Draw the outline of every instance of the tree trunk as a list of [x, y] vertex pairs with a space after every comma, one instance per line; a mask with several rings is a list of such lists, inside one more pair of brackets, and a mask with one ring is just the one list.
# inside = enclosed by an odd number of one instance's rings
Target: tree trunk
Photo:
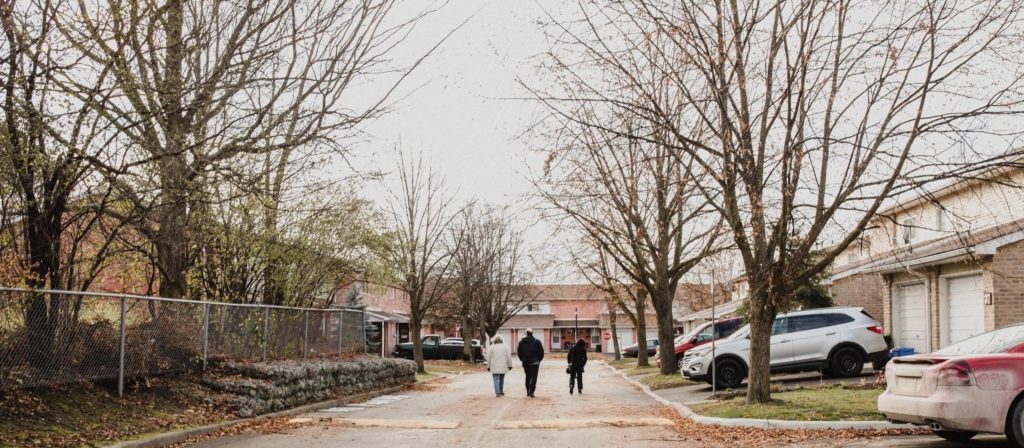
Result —
[[165, 190], [166, 203], [161, 205], [162, 209], [159, 214], [159, 227], [156, 232], [155, 246], [160, 273], [159, 296], [173, 298], [185, 298], [187, 293], [187, 271], [188, 267], [187, 252], [187, 244], [185, 195], [182, 187], [177, 186], [178, 182], [167, 182], [175, 185], [171, 191]]
[[655, 310], [658, 328], [658, 338], [660, 362], [660, 374], [668, 375], [678, 372], [678, 367], [675, 359], [674, 346], [674, 321], [672, 313], [672, 304], [674, 297], [674, 293], [669, 287], [664, 287], [657, 291], [652, 300]]
[[636, 325], [638, 352], [637, 366], [645, 367], [649, 365], [646, 343], [646, 305], [647, 295], [646, 290], [642, 289], [637, 293], [636, 312]]
[[422, 320], [422, 316], [410, 316], [410, 335], [413, 345], [413, 358], [417, 365], [417, 373], [426, 373], [423, 357], [422, 337], [421, 332]]
[[463, 347], [463, 360], [472, 361], [472, 338], [474, 334], [470, 325], [468, 317], [463, 316], [461, 324], [462, 332], [462, 337], [464, 342]]
[[183, 40], [184, 18], [184, 3], [180, 0], [170, 0], [165, 7], [165, 24], [167, 45], [165, 51], [165, 68], [159, 96], [165, 123], [166, 145], [160, 150], [153, 151], [160, 157], [158, 164], [161, 187], [158, 209], [158, 227], [154, 243], [157, 253], [157, 260], [160, 271], [159, 296], [173, 298], [185, 298], [187, 294], [188, 245], [187, 222], [187, 207], [189, 196], [189, 178], [192, 174], [186, 158], [189, 127], [186, 122], [182, 102], [185, 95], [183, 83], [185, 45]]
[[[756, 293], [750, 297], [751, 302], [749, 308], [750, 338], [750, 362], [748, 374], [748, 387], [747, 402], [752, 404], [767, 403], [771, 401], [771, 391], [770, 354], [772, 329], [775, 318], [776, 310], [767, 293]], [[752, 289], [756, 291], [758, 285], [752, 284]]]
[[616, 317], [616, 313], [613, 308], [609, 314], [611, 335], [611, 341], [613, 346], [614, 358], [617, 361], [621, 359], [621, 354], [618, 336], [617, 334]]

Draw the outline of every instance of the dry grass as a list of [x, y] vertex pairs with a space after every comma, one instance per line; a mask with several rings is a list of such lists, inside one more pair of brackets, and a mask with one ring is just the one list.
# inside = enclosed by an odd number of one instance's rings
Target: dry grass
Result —
[[704, 415], [729, 418], [744, 418], [813, 421], [849, 420], [858, 421], [878, 421], [884, 419], [877, 409], [877, 398], [884, 390], [878, 389], [828, 387], [820, 388], [796, 390], [774, 393], [772, 403], [752, 405], [746, 403], [742, 395], [715, 402], [698, 404], [692, 407], [694, 411]]

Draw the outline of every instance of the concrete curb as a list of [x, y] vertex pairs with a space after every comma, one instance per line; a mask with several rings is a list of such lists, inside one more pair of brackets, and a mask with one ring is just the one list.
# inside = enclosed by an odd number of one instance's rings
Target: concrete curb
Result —
[[704, 416], [695, 412], [690, 408], [680, 403], [665, 399], [645, 385], [631, 379], [626, 374], [611, 366], [606, 362], [602, 362], [605, 366], [621, 376], [626, 381], [639, 388], [656, 401], [675, 410], [680, 416], [700, 424], [767, 429], [848, 429], [871, 430], [904, 429], [913, 429], [913, 425], [894, 424], [883, 421], [796, 421], [767, 419], [725, 418]]
[[[242, 423], [264, 419], [283, 417], [289, 417], [334, 407], [342, 406], [351, 402], [369, 399], [383, 395], [391, 394], [400, 391], [405, 386], [397, 386], [347, 397], [308, 404], [247, 419], [238, 419], [209, 425], [156, 435], [147, 439], [124, 441], [109, 445], [109, 448], [160, 448], [183, 442], [191, 438], [204, 436], [213, 433], [230, 426]], [[418, 383], [426, 383], [445, 377], [439, 376]]]

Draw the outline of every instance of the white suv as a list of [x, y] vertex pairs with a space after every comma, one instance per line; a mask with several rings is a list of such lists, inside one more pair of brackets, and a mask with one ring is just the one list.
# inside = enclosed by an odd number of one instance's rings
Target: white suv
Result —
[[[876, 320], [861, 308], [847, 307], [833, 307], [793, 312], [776, 316], [771, 339], [770, 363], [772, 373], [823, 370], [841, 378], [860, 375], [865, 362], [884, 360], [888, 355], [888, 347], [883, 335], [884, 331]], [[747, 375], [749, 363], [749, 324], [730, 337], [714, 344], [715, 373], [712, 372], [712, 348], [710, 344], [688, 351], [682, 362], [682, 375], [694, 380], [711, 382], [714, 373], [716, 384], [723, 388], [737, 388]]]

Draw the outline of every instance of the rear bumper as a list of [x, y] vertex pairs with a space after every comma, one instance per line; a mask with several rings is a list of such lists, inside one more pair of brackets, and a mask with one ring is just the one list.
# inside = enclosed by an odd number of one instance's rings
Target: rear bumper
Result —
[[953, 430], [983, 432], [1000, 434], [1004, 432], [1006, 413], [1013, 396], [1005, 391], [985, 391], [973, 386], [940, 386], [930, 396], [924, 397], [896, 395], [887, 390], [878, 399], [878, 409], [887, 419], [897, 423], [907, 423], [924, 426], [937, 423], [943, 430]]

